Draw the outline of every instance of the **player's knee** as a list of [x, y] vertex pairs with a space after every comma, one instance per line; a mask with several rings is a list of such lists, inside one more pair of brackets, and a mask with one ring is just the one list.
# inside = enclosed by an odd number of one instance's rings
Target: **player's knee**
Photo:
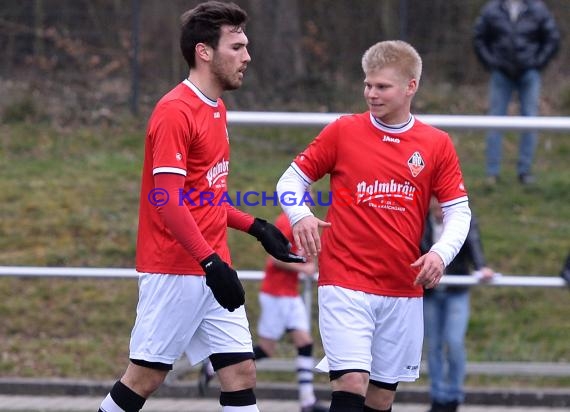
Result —
[[388, 383], [380, 381], [374, 380], [370, 380], [366, 397], [368, 403], [377, 410], [382, 411], [390, 410], [395, 398], [395, 394], [398, 386], [398, 382], [392, 383]]
[[131, 363], [121, 380], [124, 384], [143, 397], [148, 398], [153, 392], [157, 390], [164, 380], [168, 371], [165, 369], [159, 369], [136, 363]]
[[255, 387], [256, 379], [256, 370], [253, 360], [250, 360], [229, 366], [219, 371], [218, 374], [222, 390], [227, 391], [236, 391]]
[[333, 389], [343, 391], [364, 395], [368, 384], [369, 372], [365, 370], [355, 369], [349, 369], [345, 370], [330, 371], [329, 375]]
[[312, 338], [308, 332], [303, 330], [298, 330], [293, 332], [291, 336], [294, 344], [297, 348], [300, 348], [308, 345], [312, 345], [314, 343]]
[[253, 353], [227, 353], [225, 354], [215, 354], [210, 356], [211, 362], [219, 377], [221, 386], [223, 391], [235, 391], [255, 387], [256, 373], [255, 364], [253, 360]]

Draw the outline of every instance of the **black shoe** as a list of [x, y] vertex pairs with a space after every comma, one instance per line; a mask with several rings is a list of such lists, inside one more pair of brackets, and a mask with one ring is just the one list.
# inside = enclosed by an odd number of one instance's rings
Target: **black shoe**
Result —
[[432, 402], [431, 407], [427, 412], [446, 412], [446, 408], [445, 410], [446, 404], [437, 402]]
[[560, 274], [560, 275], [570, 286], [570, 253], [569, 253], [566, 259], [566, 261], [564, 265]]
[[319, 403], [320, 402], [316, 402], [312, 405], [306, 406], [301, 408], [301, 412], [329, 412], [329, 407], [326, 406]]
[[454, 401], [453, 401], [445, 404], [445, 412], [457, 412], [459, 404], [458, 402]]
[[455, 401], [451, 402], [448, 402], [444, 403], [434, 402], [431, 404], [431, 408], [427, 411], [430, 412], [457, 412], [458, 407], [459, 403]]
[[201, 397], [205, 397], [210, 382], [215, 376], [215, 372], [212, 371], [210, 365], [208, 361], [204, 361], [201, 367], [198, 378], [198, 393]]
[[518, 175], [519, 182], [523, 185], [532, 185], [536, 183], [536, 179], [534, 175], [523, 173]]

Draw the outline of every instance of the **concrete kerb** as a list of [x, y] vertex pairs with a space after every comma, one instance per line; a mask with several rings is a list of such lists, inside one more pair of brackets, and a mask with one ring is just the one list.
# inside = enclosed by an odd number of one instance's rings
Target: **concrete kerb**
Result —
[[[466, 388], [466, 404], [479, 405], [485, 405], [561, 407], [570, 407], [570, 389], [550, 388]], [[99, 381], [68, 379], [0, 378], [0, 394], [9, 395], [52, 396], [97, 396], [104, 397], [115, 381]], [[256, 394], [259, 399], [296, 399], [298, 395], [297, 384], [290, 383], [259, 382], [256, 389]], [[172, 382], [160, 388], [154, 396], [164, 398], [198, 398], [196, 381]], [[428, 388], [423, 386], [401, 385], [398, 390], [397, 397], [397, 402], [404, 403], [418, 403], [425, 404], [429, 403]], [[330, 400], [330, 390], [328, 385], [316, 385], [315, 390], [318, 398], [324, 400]], [[218, 387], [214, 384], [205, 396], [213, 398], [218, 397]]]

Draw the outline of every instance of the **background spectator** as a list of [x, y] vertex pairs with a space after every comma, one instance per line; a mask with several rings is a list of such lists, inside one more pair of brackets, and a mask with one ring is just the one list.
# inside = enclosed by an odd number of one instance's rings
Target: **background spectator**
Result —
[[[521, 116], [538, 116], [541, 81], [541, 72], [558, 50], [560, 35], [553, 17], [543, 2], [539, 0], [492, 0], [485, 5], [475, 23], [473, 41], [476, 54], [482, 63], [491, 73], [489, 88], [489, 115], [498, 116], [506, 115], [513, 92], [518, 92]], [[521, 184], [532, 184], [535, 180], [531, 170], [537, 143], [537, 134], [533, 131], [523, 131], [520, 137], [517, 168], [518, 178]], [[493, 185], [497, 183], [499, 177], [502, 154], [502, 131], [490, 130], [487, 135], [486, 158], [487, 183]]]
[[[464, 392], [463, 388], [466, 362], [465, 339], [470, 313], [470, 295], [468, 287], [440, 285], [433, 289], [426, 289], [424, 296], [424, 319], [425, 341], [427, 345], [428, 369], [430, 381], [431, 412], [455, 412], [464, 399]], [[478, 271], [482, 280], [487, 280], [494, 276], [493, 270], [486, 266], [477, 221], [472, 211], [470, 228], [465, 242], [457, 255], [446, 269], [446, 274], [467, 275], [474, 269]], [[422, 253], [429, 251], [433, 244], [439, 240], [443, 229], [443, 217], [441, 208], [436, 199], [432, 198], [421, 247]]]

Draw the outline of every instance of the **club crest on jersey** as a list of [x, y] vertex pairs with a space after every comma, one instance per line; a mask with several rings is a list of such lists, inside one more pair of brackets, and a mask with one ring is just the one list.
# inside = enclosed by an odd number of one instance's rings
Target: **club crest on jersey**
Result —
[[425, 163], [419, 152], [415, 151], [412, 155], [408, 160], [408, 166], [411, 172], [413, 177], [417, 177], [425, 167]]

